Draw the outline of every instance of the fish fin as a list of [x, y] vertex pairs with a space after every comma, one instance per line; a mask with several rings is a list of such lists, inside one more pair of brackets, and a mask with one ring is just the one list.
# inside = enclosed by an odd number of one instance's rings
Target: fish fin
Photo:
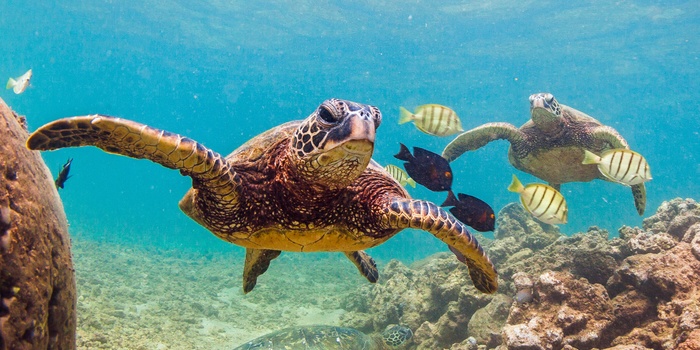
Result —
[[449, 190], [448, 193], [448, 195], [444, 202], [440, 205], [443, 207], [450, 206], [457, 206], [459, 202], [458, 201], [453, 192], [454, 191]]
[[597, 164], [600, 162], [601, 158], [593, 153], [587, 150], [583, 150], [585, 155], [582, 164]]
[[414, 119], [414, 115], [404, 107], [400, 107], [400, 116], [398, 124], [403, 124], [411, 121]]
[[510, 185], [507, 187], [508, 191], [519, 193], [523, 191], [524, 190], [524, 186], [523, 185], [513, 173], [512, 181]]
[[410, 161], [414, 159], [413, 155], [411, 154], [409, 150], [404, 144], [400, 143], [400, 150], [398, 154], [394, 155], [394, 157], [400, 160], [406, 161]]
[[10, 89], [14, 87], [17, 83], [15, 79], [11, 78], [10, 77], [6, 85], [6, 89]]
[[412, 187], [412, 188], [416, 188], [416, 183], [414, 179], [413, 181], [413, 179], [409, 177], [406, 181], [406, 183]]

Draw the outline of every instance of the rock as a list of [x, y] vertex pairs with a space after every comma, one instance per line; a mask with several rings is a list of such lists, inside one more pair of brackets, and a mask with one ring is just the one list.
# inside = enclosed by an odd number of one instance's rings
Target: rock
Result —
[[475, 341], [482, 344], [486, 344], [490, 348], [502, 343], [501, 328], [505, 325], [509, 312], [510, 306], [512, 303], [512, 299], [502, 294], [497, 294], [486, 306], [476, 311], [472, 316], [468, 324], [468, 332], [471, 337], [475, 338]]
[[[686, 216], [700, 216], [700, 206], [692, 199], [686, 199], [676, 198], [670, 201], [664, 201], [655, 214], [643, 220], [643, 227], [645, 231], [649, 231], [656, 233], [665, 232], [669, 233], [673, 227], [674, 236], [683, 225], [683, 221], [688, 220], [692, 221], [692, 219], [677, 219], [677, 217]], [[671, 224], [675, 220], [677, 220], [675, 224]], [[680, 232], [681, 236], [684, 232]]]
[[609, 306], [609, 298], [603, 286], [596, 284], [590, 284], [586, 279], [576, 279], [571, 273], [565, 272], [548, 271], [540, 275], [535, 285], [535, 291], [538, 295], [538, 302], [527, 305], [513, 304], [504, 331], [504, 344], [510, 349], [560, 348], [567, 345], [577, 348], [590, 348], [599, 346], [603, 341], [605, 335], [604, 331], [610, 323], [613, 313]]
[[557, 226], [543, 223], [535, 220], [532, 215], [525, 211], [519, 203], [510, 203], [503, 208], [497, 215], [497, 227], [494, 233], [496, 240], [504, 239], [508, 237], [516, 238], [522, 247], [529, 248], [534, 251], [542, 249], [555, 241], [562, 236]]
[[74, 349], [76, 345], [76, 288], [72, 264], [66, 218], [51, 175], [38, 152], [29, 151], [24, 144], [28, 136], [25, 118], [17, 116], [0, 98], [0, 210], [0, 326], [0, 349]]

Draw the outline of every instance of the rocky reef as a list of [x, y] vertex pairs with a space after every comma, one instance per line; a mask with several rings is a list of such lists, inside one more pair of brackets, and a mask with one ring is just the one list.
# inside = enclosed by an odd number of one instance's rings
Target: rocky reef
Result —
[[16, 115], [0, 98], [0, 191], [0, 349], [74, 349], [76, 345], [76, 288], [66, 218], [51, 175], [38, 152], [29, 151], [24, 145], [28, 135], [26, 128], [26, 118]]
[[346, 300], [344, 307], [350, 311], [342, 317], [342, 323], [368, 332], [380, 330], [392, 323], [406, 324], [416, 331], [411, 349], [617, 349], [700, 349], [700, 206], [693, 200], [679, 198], [663, 203], [654, 215], [644, 220], [642, 228], [621, 227], [618, 236], [611, 239], [607, 231], [594, 227], [570, 237], [560, 234], [556, 227], [534, 221], [518, 204], [510, 204], [501, 210], [493, 242], [480, 238], [500, 272], [498, 293], [493, 295], [480, 294], [469, 282], [468, 270], [449, 254], [440, 254], [408, 267], [394, 260], [385, 268], [383, 281], [373, 286], [364, 286]]

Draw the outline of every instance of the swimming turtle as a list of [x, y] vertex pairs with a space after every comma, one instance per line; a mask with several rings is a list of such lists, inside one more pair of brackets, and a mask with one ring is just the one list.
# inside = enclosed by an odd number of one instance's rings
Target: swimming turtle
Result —
[[[551, 93], [538, 93], [530, 96], [531, 119], [518, 129], [512, 124], [501, 122], [487, 123], [461, 134], [446, 146], [442, 156], [451, 162], [466, 152], [478, 149], [495, 140], [506, 139], [511, 143], [508, 155], [510, 163], [516, 168], [546, 181], [558, 191], [561, 184], [569, 182], [586, 182], [596, 179], [610, 180], [601, 174], [595, 164], [582, 164], [585, 149], [597, 154], [605, 150], [616, 148], [630, 149], [625, 139], [612, 127], [603, 125], [597, 120], [582, 112], [568, 106], [560, 104]], [[646, 191], [643, 183], [631, 186], [637, 212], [643, 216], [646, 203]]]
[[282, 251], [300, 252], [331, 251], [343, 252], [354, 264], [365, 278], [373, 283], [379, 279], [375, 261], [362, 250], [379, 245], [406, 227], [426, 230], [450, 246], [460, 260], [466, 263], [476, 289], [491, 294], [497, 290], [497, 272], [477, 241], [458, 219], [432, 202], [411, 199], [405, 189], [371, 158], [374, 148], [375, 132], [381, 121], [381, 113], [376, 107], [338, 99], [325, 100], [306, 120], [288, 122], [271, 129], [253, 138], [226, 157], [188, 138], [131, 121], [102, 115], [83, 116], [61, 119], [42, 126], [29, 137], [26, 145], [32, 150], [49, 150], [67, 147], [92, 145], [111, 153], [148, 159], [192, 178], [192, 187], [178, 204], [182, 211], [221, 239], [245, 247], [246, 253], [243, 277], [243, 289], [245, 293], [252, 290], [258, 278]]
[[336, 349], [359, 350], [385, 350], [394, 349], [402, 345], [413, 336], [410, 329], [405, 327], [396, 325], [390, 326], [380, 335], [370, 336], [356, 329], [331, 326], [318, 325], [316, 326], [300, 326], [286, 328], [260, 337], [245, 343], [233, 350], [332, 350]]

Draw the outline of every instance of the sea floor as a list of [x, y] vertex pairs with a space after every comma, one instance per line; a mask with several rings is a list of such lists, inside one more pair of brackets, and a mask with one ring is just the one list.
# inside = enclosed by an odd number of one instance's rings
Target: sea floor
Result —
[[256, 288], [247, 295], [242, 294], [241, 282], [244, 254], [242, 249], [233, 248], [229, 253], [197, 253], [74, 239], [72, 247], [77, 278], [78, 296], [78, 349], [231, 349], [249, 340], [274, 330], [295, 325], [322, 324], [338, 324], [340, 317], [345, 311], [340, 308], [341, 300], [366, 281], [357, 272], [354, 266], [340, 254], [282, 254], [258, 280]]

